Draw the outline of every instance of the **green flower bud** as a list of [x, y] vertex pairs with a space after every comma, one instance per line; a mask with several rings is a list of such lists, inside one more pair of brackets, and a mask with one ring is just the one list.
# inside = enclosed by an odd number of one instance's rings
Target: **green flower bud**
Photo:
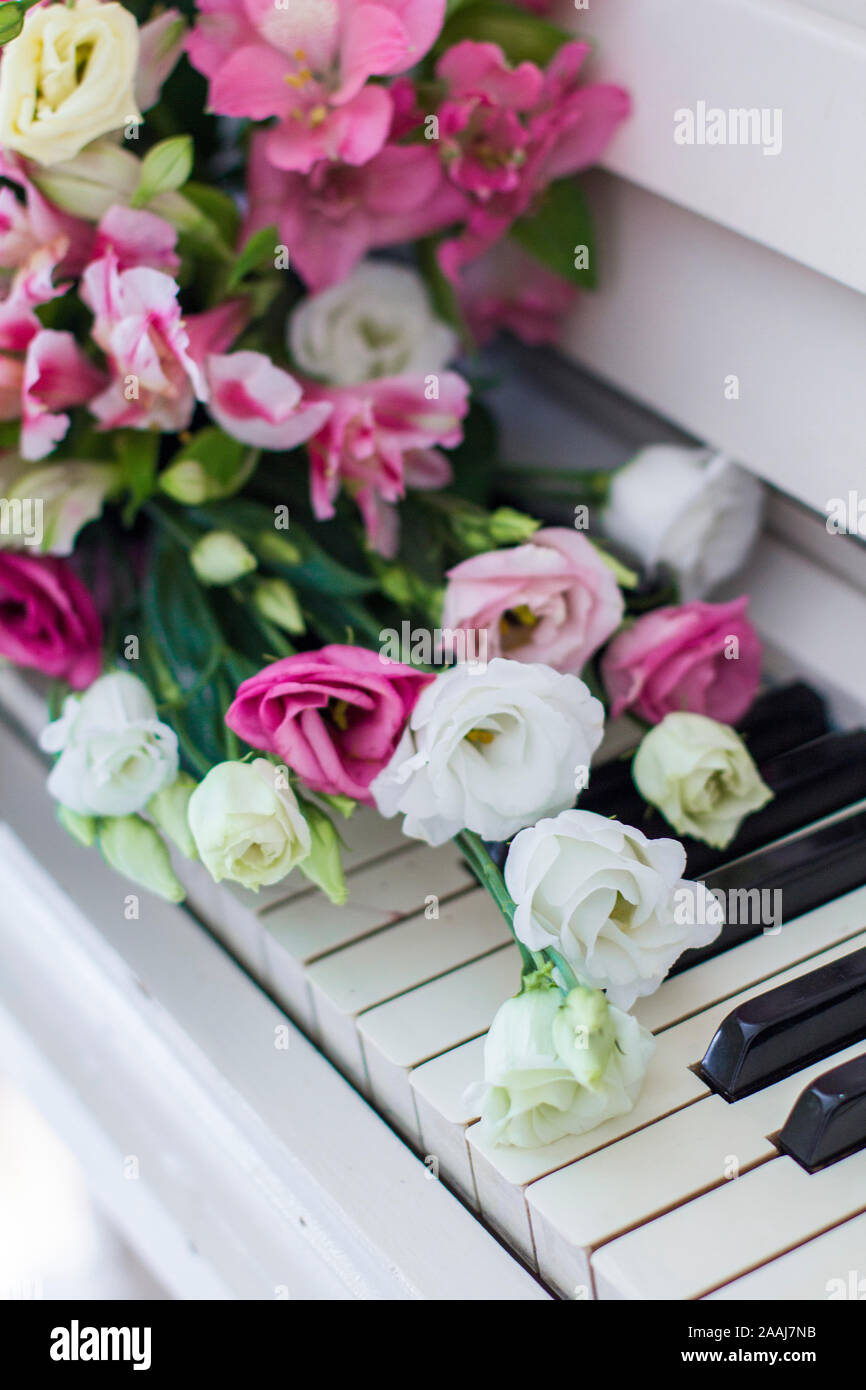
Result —
[[21, 33], [24, 23], [24, 11], [21, 3], [2, 3], [0, 7], [0, 45], [4, 45], [14, 39]]
[[213, 586], [229, 585], [257, 568], [257, 562], [254, 556], [239, 538], [227, 531], [213, 531], [202, 537], [193, 547], [190, 553], [190, 561], [196, 575], [202, 584]]
[[131, 199], [131, 207], [143, 208], [157, 195], [178, 190], [187, 182], [192, 171], [194, 155], [193, 141], [191, 136], [184, 134], [166, 138], [150, 149], [142, 161], [139, 182]]
[[302, 634], [305, 630], [305, 624], [295, 592], [287, 582], [278, 578], [260, 579], [255, 586], [253, 594], [253, 603], [258, 612], [271, 623], [293, 634]]
[[147, 804], [147, 811], [160, 830], [164, 832], [181, 853], [189, 859], [198, 859], [198, 853], [188, 822], [188, 808], [190, 797], [198, 784], [192, 776], [181, 770], [174, 782], [156, 794]]
[[255, 543], [256, 549], [261, 558], [274, 564], [296, 567], [302, 564], [303, 560], [302, 554], [298, 547], [276, 531], [264, 531], [256, 537]]
[[557, 1012], [552, 1025], [553, 1039], [556, 1051], [572, 1072], [580, 1084], [590, 1089], [596, 1089], [601, 1082], [610, 1062], [616, 1039], [616, 1031], [606, 996], [602, 991], [580, 985], [570, 991], [563, 1005]]
[[107, 139], [96, 141], [74, 158], [48, 167], [34, 168], [32, 178], [41, 193], [57, 206], [77, 217], [96, 222], [115, 204], [125, 202], [131, 195], [139, 179], [141, 163], [135, 155]]
[[170, 466], [159, 477], [159, 488], [174, 500], [184, 505], [197, 506], [208, 500], [211, 495], [210, 483], [204, 466], [196, 459], [188, 458]]
[[93, 817], [80, 814], [60, 804], [57, 808], [57, 817], [59, 822], [68, 833], [83, 846], [90, 847], [95, 843], [97, 831], [97, 822]]
[[303, 874], [324, 891], [335, 906], [342, 906], [346, 901], [348, 894], [341, 860], [339, 837], [329, 817], [321, 810], [310, 802], [304, 802], [302, 808], [303, 814], [309, 828], [311, 837], [311, 851], [299, 866]]
[[489, 532], [491, 541], [497, 545], [519, 544], [528, 541], [539, 528], [542, 523], [509, 507], [499, 507], [491, 514]]
[[157, 830], [137, 814], [101, 820], [98, 835], [99, 846], [107, 863], [119, 873], [159, 896], [176, 903], [183, 900], [186, 892], [172, 869], [167, 846]]

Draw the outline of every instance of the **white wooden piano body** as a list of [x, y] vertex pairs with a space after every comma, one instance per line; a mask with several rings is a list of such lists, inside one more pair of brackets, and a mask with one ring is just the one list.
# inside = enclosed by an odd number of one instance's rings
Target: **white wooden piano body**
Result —
[[[99, 1201], [167, 1288], [179, 1298], [512, 1298], [821, 1299], [853, 1270], [866, 1275], [866, 1150], [810, 1176], [771, 1142], [808, 1079], [834, 1063], [826, 1060], [730, 1106], [692, 1071], [724, 1016], [738, 1002], [866, 943], [866, 886], [669, 980], [636, 1010], [659, 1042], [642, 1097], [632, 1114], [538, 1152], [490, 1148], [462, 1095], [480, 1075], [484, 1030], [520, 975], [504, 923], [449, 847], [435, 852], [400, 839], [398, 826], [363, 812], [349, 827], [350, 904], [338, 911], [294, 878], [254, 899], [191, 876], [190, 913], [143, 897], [138, 920], [126, 915], [127, 886], [56, 827], [41, 785], [44, 771], [31, 743], [43, 711], [25, 682], [4, 674], [1, 697], [12, 723], [1, 730], [0, 1054], [82, 1158]], [[514, 455], [595, 467], [621, 461], [637, 445], [685, 432], [723, 447], [776, 487], [757, 554], [732, 591], [750, 591], [772, 678], [801, 674], [827, 694], [840, 725], [866, 715], [866, 549], [859, 539], [828, 535], [822, 516], [829, 499], [866, 486], [866, 202], [866, 17], [858, 0], [603, 0], [578, 22], [599, 40], [604, 68], [634, 90], [637, 110], [595, 181], [605, 256], [602, 291], [579, 306], [566, 345], [578, 363], [674, 423], [669, 426], [552, 358], [515, 352], [519, 373], [499, 395]], [[672, 142], [673, 110], [703, 99], [723, 105], [781, 107], [786, 127], [782, 153], [770, 160], [754, 149], [719, 149], [715, 166]], [[613, 731], [609, 750], [629, 744], [628, 726]], [[724, 380], [736, 374], [740, 399], [725, 399]], [[133, 1155], [139, 1178], [126, 1179], [123, 1158]]]

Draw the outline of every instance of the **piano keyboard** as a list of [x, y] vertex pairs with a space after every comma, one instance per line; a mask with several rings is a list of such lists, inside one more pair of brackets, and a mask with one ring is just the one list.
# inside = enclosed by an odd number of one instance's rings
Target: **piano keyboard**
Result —
[[[398, 826], [362, 809], [346, 826], [349, 903], [341, 910], [292, 880], [254, 900], [242, 890], [217, 890], [195, 876], [189, 901], [388, 1122], [553, 1291], [564, 1298], [827, 1298], [830, 1281], [866, 1267], [866, 999], [862, 974], [866, 953], [866, 825], [861, 734], [828, 734], [813, 695], [799, 685], [762, 697], [746, 733], [763, 766], [787, 759], [787, 775], [800, 790], [772, 815], [759, 813], [767, 832], [760, 842], [740, 837], [750, 852], [705, 872], [707, 883], [727, 890], [783, 886], [782, 929], [734, 924], [634, 1009], [658, 1044], [635, 1110], [592, 1131], [534, 1150], [493, 1146], [463, 1096], [482, 1075], [483, 1036], [500, 1004], [519, 986], [520, 960], [503, 921], [450, 845], [436, 851], [404, 840]], [[635, 741], [632, 726], [613, 729], [592, 797], [626, 785], [627, 765], [616, 756]], [[829, 768], [832, 791], [813, 770]]]

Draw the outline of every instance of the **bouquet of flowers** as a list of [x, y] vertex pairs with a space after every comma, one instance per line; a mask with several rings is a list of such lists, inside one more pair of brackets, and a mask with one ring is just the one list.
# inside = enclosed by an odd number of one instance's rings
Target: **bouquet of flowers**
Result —
[[650, 448], [612, 478], [570, 477], [569, 525], [542, 525], [520, 501], [544, 480], [528, 472], [509, 495], [477, 346], [503, 327], [534, 344], [554, 337], [562, 314], [594, 282], [596, 253], [588, 204], [576, 175], [595, 162], [630, 107], [624, 90], [584, 78], [589, 47], [516, 0], [203, 0], [168, 9], [139, 0], [0, 3], [0, 433], [0, 655], [49, 678], [52, 715], [41, 746], [56, 757], [47, 784], [66, 830], [137, 884], [180, 902], [179, 856], [200, 860], [211, 875], [257, 890], [298, 870], [340, 905], [346, 897], [338, 822], [364, 802], [434, 846], [453, 837], [512, 925], [525, 964], [519, 994], [501, 1009], [488, 1038], [484, 1116], [504, 1143], [537, 1143], [586, 1128], [634, 1104], [651, 1041], [627, 1010], [658, 985], [682, 949], [710, 939], [721, 925], [675, 909], [686, 858], [682, 845], [576, 807], [609, 713], [628, 711], [648, 728], [632, 765], [637, 788], [677, 831], [723, 846], [769, 795], [732, 724], [745, 713], [759, 686], [760, 649], [742, 599], [715, 605], [703, 596], [737, 566], [758, 528], [758, 487], [724, 458], [678, 449]]

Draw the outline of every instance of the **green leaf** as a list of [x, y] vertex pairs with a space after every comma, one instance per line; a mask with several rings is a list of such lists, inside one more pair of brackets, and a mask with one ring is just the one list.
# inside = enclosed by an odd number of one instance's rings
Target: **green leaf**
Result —
[[310, 854], [298, 864], [300, 870], [308, 879], [325, 892], [333, 904], [341, 907], [346, 901], [348, 894], [340, 853], [340, 838], [329, 816], [311, 801], [299, 796], [298, 801], [310, 831], [312, 844]]
[[216, 229], [228, 247], [233, 247], [236, 243], [240, 228], [241, 216], [239, 209], [231, 197], [217, 188], [191, 181], [185, 185], [183, 195]]
[[132, 524], [140, 508], [153, 494], [156, 484], [160, 436], [154, 432], [126, 430], [118, 430], [113, 435], [115, 451], [120, 465], [122, 486], [130, 495], [123, 512], [123, 522], [127, 527]]
[[515, 223], [510, 235], [541, 263], [573, 284], [585, 289], [593, 289], [596, 284], [596, 260], [594, 226], [588, 202], [580, 186], [572, 179], [556, 181], [546, 191], [534, 212]]
[[4, 45], [14, 39], [21, 33], [24, 22], [24, 7], [15, 0], [11, 2], [0, 4], [0, 46]]
[[526, 11], [511, 5], [484, 0], [478, 3], [463, 3], [458, 6], [447, 20], [436, 46], [436, 51], [441, 52], [464, 39], [498, 44], [513, 65], [527, 60], [544, 67], [564, 43], [574, 38], [564, 30]]
[[253, 473], [258, 462], [259, 452], [230, 437], [214, 426], [199, 431], [173, 458], [170, 465], [159, 477], [159, 488], [176, 501], [186, 505], [197, 506], [209, 501], [227, 498], [239, 490]]
[[139, 182], [131, 198], [131, 207], [143, 208], [158, 194], [177, 191], [186, 183], [191, 174], [194, 160], [194, 148], [191, 136], [185, 134], [170, 137], [158, 143], [149, 150], [142, 161]]
[[266, 261], [273, 267], [274, 250], [280, 240], [276, 226], [268, 226], [253, 234], [248, 240], [238, 256], [237, 261], [229, 278], [227, 287], [229, 291], [235, 290], [248, 274], [257, 269]]

